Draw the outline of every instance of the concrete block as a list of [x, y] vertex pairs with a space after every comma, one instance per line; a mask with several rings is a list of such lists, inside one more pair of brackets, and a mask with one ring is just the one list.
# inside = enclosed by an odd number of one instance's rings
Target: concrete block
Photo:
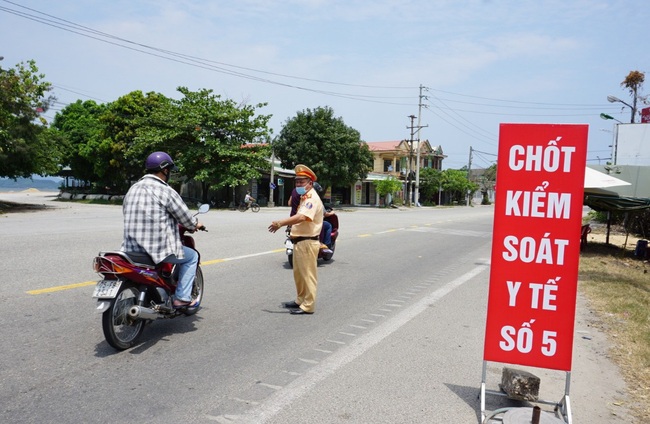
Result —
[[539, 397], [539, 390], [541, 381], [540, 378], [529, 372], [506, 367], [504, 367], [502, 373], [502, 380], [500, 385], [501, 389], [506, 393], [509, 398], [517, 400], [528, 401], [537, 401]]

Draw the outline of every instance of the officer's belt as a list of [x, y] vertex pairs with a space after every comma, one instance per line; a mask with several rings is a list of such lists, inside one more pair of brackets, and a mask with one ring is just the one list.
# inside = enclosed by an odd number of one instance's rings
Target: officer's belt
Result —
[[291, 240], [293, 244], [306, 240], [318, 240], [319, 238], [319, 236], [307, 237], [299, 236], [297, 237], [292, 237]]

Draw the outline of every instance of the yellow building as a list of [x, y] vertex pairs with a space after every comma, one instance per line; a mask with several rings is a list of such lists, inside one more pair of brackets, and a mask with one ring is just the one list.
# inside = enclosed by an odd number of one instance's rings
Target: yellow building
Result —
[[[399, 141], [366, 142], [374, 156], [373, 169], [363, 181], [358, 181], [353, 188], [352, 203], [356, 205], [382, 205], [384, 201], [376, 192], [373, 181], [386, 179], [392, 176], [404, 182], [402, 192], [395, 194], [402, 199], [405, 199], [406, 185], [407, 181], [414, 185], [417, 166], [417, 140], [412, 143], [407, 140]], [[433, 148], [427, 139], [420, 143], [420, 156], [419, 169], [427, 168], [442, 169], [442, 161], [445, 157], [440, 146]], [[407, 172], [411, 171], [410, 178]]]

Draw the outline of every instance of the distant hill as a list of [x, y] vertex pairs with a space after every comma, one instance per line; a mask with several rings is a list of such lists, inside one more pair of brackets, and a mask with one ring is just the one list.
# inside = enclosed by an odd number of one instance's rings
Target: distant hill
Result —
[[30, 188], [34, 188], [43, 191], [59, 191], [59, 187], [61, 179], [58, 180], [45, 178], [18, 178], [15, 182], [13, 179], [5, 178], [0, 178], [0, 191], [8, 192], [9, 191], [22, 191]]

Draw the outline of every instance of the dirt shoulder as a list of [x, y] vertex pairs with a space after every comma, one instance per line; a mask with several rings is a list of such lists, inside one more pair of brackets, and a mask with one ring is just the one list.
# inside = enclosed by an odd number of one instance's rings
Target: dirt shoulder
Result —
[[[609, 239], [609, 244], [622, 249], [630, 250], [634, 250], [638, 241], [643, 239], [633, 234], [626, 234], [623, 228], [619, 226], [612, 226], [610, 230]], [[606, 224], [590, 223], [592, 231], [587, 237], [588, 241], [587, 246], [591, 243], [606, 243], [607, 239], [607, 228]]]
[[[603, 332], [606, 337], [606, 343], [600, 344], [598, 355], [610, 359], [619, 369], [624, 378], [626, 386], [609, 406], [612, 416], [623, 417], [625, 410], [629, 410], [636, 418], [626, 417], [625, 422], [645, 423], [650, 415], [650, 387], [647, 382], [650, 377], [650, 312], [647, 306], [650, 302], [650, 264], [648, 260], [634, 255], [638, 243], [641, 238], [633, 234], [626, 234], [622, 227], [612, 226], [608, 236], [606, 224], [590, 223], [592, 231], [587, 238], [587, 245], [581, 254], [579, 291], [587, 299], [586, 307], [589, 312], [589, 326]], [[608, 377], [604, 383], [610, 384]]]
[[15, 213], [33, 212], [62, 207], [63, 205], [57, 201], [58, 197], [58, 192], [43, 192], [33, 188], [15, 192], [0, 192], [0, 214]]

